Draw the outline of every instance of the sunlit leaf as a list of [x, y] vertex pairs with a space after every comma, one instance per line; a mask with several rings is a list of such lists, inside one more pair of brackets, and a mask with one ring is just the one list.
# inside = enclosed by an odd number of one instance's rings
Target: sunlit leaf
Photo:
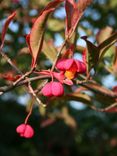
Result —
[[88, 40], [87, 41], [87, 37], [86, 36], [80, 37], [85, 40], [87, 45], [87, 67], [89, 72], [92, 68], [96, 69], [97, 66], [101, 60], [104, 55], [111, 46], [117, 42], [117, 32], [113, 34], [111, 36], [105, 40], [100, 44], [97, 46], [96, 46]]
[[60, 3], [64, 1], [62, 0], [57, 0], [50, 2], [43, 11], [42, 11], [37, 19], [34, 24], [31, 31], [30, 36], [30, 42], [29, 40], [32, 55], [33, 59], [32, 60], [32, 66], [34, 67], [36, 63], [37, 59], [38, 56], [42, 49], [43, 42], [45, 29], [46, 23], [49, 16], [51, 12], [53, 12]]
[[55, 62], [54, 61], [57, 55], [57, 51], [55, 47], [54, 48], [54, 44], [53, 41], [49, 41], [45, 40], [44, 39], [43, 46], [42, 50], [43, 52], [46, 56], [51, 62]]
[[56, 32], [63, 30], [64, 30], [64, 21], [63, 20], [55, 19], [49, 19], [48, 24], [48, 29], [50, 29], [50, 30], [55, 32], [58, 31]]
[[104, 28], [99, 31], [96, 36], [96, 41], [97, 39], [98, 44], [100, 44], [109, 37], [110, 37], [113, 30], [111, 27], [108, 26]]
[[100, 44], [99, 45], [98, 47], [100, 51], [99, 59], [101, 59], [109, 48], [114, 44], [117, 42], [117, 32], [115, 32], [115, 33], [110, 36], [110, 37], [105, 40]]

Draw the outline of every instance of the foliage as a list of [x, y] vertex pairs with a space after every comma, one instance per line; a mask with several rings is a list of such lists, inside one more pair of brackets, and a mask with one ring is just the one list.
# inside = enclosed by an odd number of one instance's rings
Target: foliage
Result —
[[[116, 46], [117, 36], [116, 28], [117, 24], [116, 18], [117, 14], [116, 10], [117, 2], [109, 0], [101, 2], [97, 0], [81, 0], [77, 1], [73, 0], [54, 0], [50, 2], [49, 0], [32, 0], [28, 1], [10, 0], [0, 1], [0, 30], [1, 34], [0, 59], [0, 98], [1, 116], [0, 153], [1, 156], [14, 155], [26, 155], [35, 156], [39, 155], [50, 156], [59, 155], [64, 156], [83, 155], [94, 155], [98, 156], [103, 155], [117, 155], [116, 149], [117, 143], [116, 127], [117, 97], [117, 91], [112, 87], [117, 86], [117, 50]], [[16, 127], [21, 124], [24, 126], [23, 121], [26, 125], [28, 121], [35, 131], [34, 137], [30, 139], [19, 138], [15, 131]], [[43, 94], [44, 87], [46, 87], [46, 94]], [[108, 79], [111, 78], [113, 82]], [[22, 107], [22, 100], [24, 105]]]

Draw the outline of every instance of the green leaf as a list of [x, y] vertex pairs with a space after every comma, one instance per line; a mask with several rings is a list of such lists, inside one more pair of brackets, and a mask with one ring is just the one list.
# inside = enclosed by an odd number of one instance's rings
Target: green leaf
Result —
[[80, 37], [85, 40], [87, 45], [87, 54], [86, 52], [87, 58], [87, 71], [90, 71], [93, 67], [96, 71], [96, 68], [99, 63], [104, 55], [111, 46], [116, 43], [117, 39], [117, 32], [113, 34], [109, 37], [109, 38], [105, 40], [100, 44], [98, 45], [100, 46], [96, 46], [88, 40], [87, 41], [87, 37], [86, 36]]
[[48, 23], [48, 27], [50, 30], [55, 32], [58, 31], [64, 30], [64, 21], [59, 19], [49, 19]]
[[46, 56], [51, 62], [55, 62], [54, 61], [57, 55], [57, 51], [54, 45], [53, 41], [48, 41], [44, 40], [43, 45], [43, 49], [42, 50], [43, 52]]
[[117, 42], [117, 32], [116, 32], [113, 34], [107, 39], [101, 43], [98, 47], [100, 52], [99, 56], [99, 60], [103, 57], [106, 52], [111, 46]]

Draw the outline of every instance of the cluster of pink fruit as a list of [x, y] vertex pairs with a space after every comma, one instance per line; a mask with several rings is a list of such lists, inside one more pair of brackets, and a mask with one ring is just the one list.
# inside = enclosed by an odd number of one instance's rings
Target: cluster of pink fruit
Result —
[[[86, 71], [86, 65], [85, 63], [75, 59], [70, 58], [72, 59], [62, 59], [58, 60], [57, 65], [56, 63], [56, 68], [61, 71], [58, 73], [59, 72], [54, 72], [44, 71], [40, 72], [40, 74], [51, 75], [51, 77], [52, 75], [52, 81], [47, 83], [42, 89], [41, 91], [43, 95], [48, 97], [57, 96], [62, 96], [64, 93], [63, 83], [68, 85], [72, 85], [73, 84], [72, 79], [74, 79], [77, 75], [79, 73], [85, 73]], [[26, 138], [30, 138], [34, 135], [34, 131], [32, 127], [29, 124], [25, 123], [27, 124], [22, 124], [20, 125], [16, 128], [16, 132], [22, 137]], [[55, 79], [58, 81], [54, 81], [53, 79]]]
[[55, 96], [62, 96], [64, 93], [64, 89], [62, 84], [64, 83], [68, 85], [72, 85], [73, 84], [72, 79], [76, 77], [75, 76], [79, 73], [85, 73], [86, 71], [86, 67], [85, 63], [78, 60], [72, 59], [61, 59], [57, 62], [56, 66], [58, 70], [59, 68], [60, 72], [61, 73], [54, 72], [50, 74], [54, 75], [52, 76], [58, 80], [58, 82], [54, 81], [52, 81], [48, 83], [43, 87], [42, 92], [43, 95], [48, 97]]

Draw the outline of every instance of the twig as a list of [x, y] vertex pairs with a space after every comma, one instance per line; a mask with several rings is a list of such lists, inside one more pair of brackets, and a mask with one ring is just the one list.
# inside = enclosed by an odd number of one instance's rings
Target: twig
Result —
[[0, 53], [2, 56], [11, 66], [18, 74], [22, 74], [22, 73], [16, 66], [8, 56], [2, 51], [0, 51]]
[[59, 52], [58, 52], [55, 60], [51, 69], [51, 71], [53, 71], [57, 62], [58, 59], [63, 49], [66, 44], [67, 38], [62, 45]]
[[46, 107], [46, 105], [42, 104], [41, 100], [38, 98], [33, 89], [31, 85], [30, 80], [28, 83], [28, 87], [30, 92], [36, 100], [38, 103], [38, 104], [44, 106], [42, 107]]
[[116, 106], [117, 106], [117, 102], [105, 108], [98, 108], [94, 106], [88, 106], [92, 109], [100, 112], [104, 112], [108, 111]]
[[85, 81], [76, 81], [76, 84], [78, 84], [96, 93], [103, 94], [101, 95], [107, 96], [113, 98], [117, 98], [117, 93], [114, 92], [96, 83], [95, 81], [91, 80], [87, 80]]
[[11, 90], [13, 90], [13, 89], [26, 84], [28, 83], [28, 81], [32, 82], [33, 81], [38, 81], [36, 80], [51, 78], [49, 76], [43, 75], [42, 76], [38, 76], [30, 78], [29, 79], [29, 80], [25, 80], [21, 81], [14, 86], [13, 85], [0, 87], [0, 95], [1, 95]]
[[40, 93], [41, 88], [43, 88], [46, 84], [48, 81], [48, 79], [41, 81], [44, 83], [39, 84], [38, 88], [35, 90], [34, 91], [35, 93], [39, 95]]
[[24, 79], [28, 76], [33, 72], [34, 68], [32, 68], [32, 69], [24, 74], [17, 80], [13, 83], [13, 87], [14, 86], [20, 82], [20, 81]]

